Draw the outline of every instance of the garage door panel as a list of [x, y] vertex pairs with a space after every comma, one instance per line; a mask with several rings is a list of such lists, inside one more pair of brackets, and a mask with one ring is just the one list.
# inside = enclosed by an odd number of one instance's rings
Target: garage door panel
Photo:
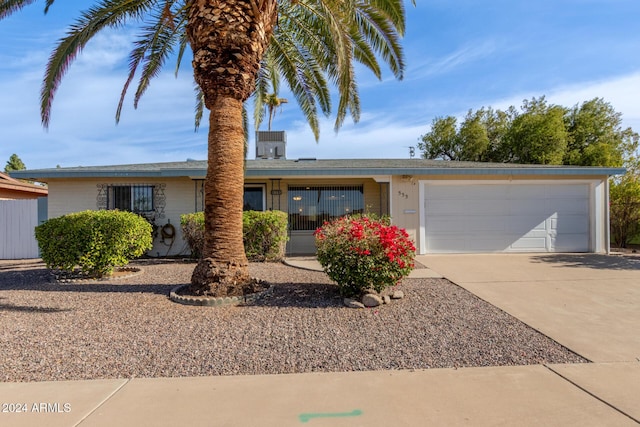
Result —
[[476, 198], [482, 199], [497, 200], [501, 200], [505, 199], [505, 195], [509, 189], [505, 187], [501, 186], [491, 185], [478, 185], [477, 187], [473, 187], [473, 193]]
[[475, 233], [476, 235], [480, 233], [491, 233], [498, 232], [502, 234], [508, 231], [507, 228], [508, 223], [502, 217], [488, 216], [467, 216], [464, 221], [460, 222], [456, 218], [446, 217], [442, 217], [430, 218], [426, 223], [427, 227], [431, 227], [434, 235], [443, 234], [462, 234]]
[[466, 200], [431, 200], [426, 207], [429, 209], [430, 215], [434, 216], [443, 215], [449, 215], [452, 213], [458, 214], [466, 212], [468, 203]]
[[457, 237], [433, 237], [429, 242], [429, 249], [434, 252], [445, 253], [474, 252], [500, 252], [508, 249], [509, 243], [506, 239], [502, 238], [486, 239], [488, 238], [478, 239], [468, 239], [467, 236], [461, 235]]
[[566, 199], [550, 200], [546, 200], [547, 208], [551, 210], [552, 209], [559, 213], [568, 214], [583, 214], [588, 211], [589, 205], [589, 199]]
[[439, 237], [437, 235], [431, 237], [428, 242], [429, 248], [430, 251], [440, 253], [456, 253], [461, 252], [460, 248], [464, 248], [465, 243], [465, 239], [462, 235], [458, 237], [453, 236]]
[[557, 252], [567, 252], [582, 251], [575, 248], [580, 248], [583, 243], [583, 234], [565, 234], [554, 237], [556, 238], [551, 238], [553, 246]]
[[561, 218], [552, 218], [550, 221], [550, 229], [556, 231], [556, 233], [565, 234], [583, 234], [589, 232], [589, 225], [588, 220], [584, 216], [572, 215], [568, 215]]
[[501, 252], [509, 249], [510, 243], [507, 236], [484, 235], [482, 236], [475, 236], [481, 238], [473, 239], [468, 239], [465, 246], [465, 250], [468, 252]]
[[503, 218], [489, 215], [479, 216], [465, 216], [463, 221], [459, 221], [460, 217], [456, 218], [452, 218], [448, 216], [440, 216], [427, 219], [426, 226], [433, 230], [434, 235], [443, 234], [459, 234], [467, 233], [471, 231], [478, 232], [500, 232], [501, 234], [506, 231], [506, 223]]
[[546, 185], [546, 190], [547, 198], [554, 199], [564, 199], [572, 197], [577, 198], [585, 199], [589, 198], [589, 189], [587, 185], [557, 185]]
[[427, 219], [425, 225], [432, 231], [432, 235], [436, 236], [439, 235], [447, 235], [464, 232], [461, 228], [459, 221], [457, 219], [449, 217], [431, 217]]
[[546, 251], [547, 241], [546, 236], [525, 236], [516, 239], [511, 245], [511, 249], [515, 251], [532, 251], [536, 250], [541, 251]]
[[584, 252], [589, 250], [590, 221], [589, 217], [590, 207], [589, 184], [544, 184], [512, 183], [470, 184], [425, 184], [425, 212], [426, 244], [428, 252], [495, 252], [502, 251], [525, 252], [548, 252], [559, 251]]
[[506, 230], [506, 223], [503, 216], [486, 215], [488, 216], [467, 217], [466, 226], [466, 230], [470, 232], [491, 233], [497, 233], [504, 234]]
[[530, 215], [536, 215], [540, 217], [546, 217], [556, 211], [548, 206], [545, 200], [527, 200], [525, 201], [512, 201], [509, 206], [509, 211], [513, 216]]
[[475, 215], [497, 215], [502, 214], [509, 209], [508, 204], [503, 200], [494, 200], [478, 199], [474, 197], [474, 198], [462, 200], [432, 200], [428, 206], [432, 215], [451, 215], [452, 213], [456, 215], [463, 215], [468, 213], [472, 213]]
[[523, 185], [511, 188], [511, 198], [514, 200], [544, 200], [547, 196], [547, 190], [546, 186], [530, 185]]
[[537, 231], [546, 235], [547, 230], [546, 219], [544, 216], [511, 216], [506, 222], [506, 231], [510, 234], [523, 236], [530, 232], [534, 232]]
[[467, 205], [465, 214], [482, 215], [503, 215], [508, 209], [508, 203], [504, 200], [474, 200]]
[[[506, 189], [499, 186], [491, 185], [437, 185], [429, 188], [430, 198], [434, 200], [456, 200], [468, 198], [470, 194], [477, 199], [503, 199]], [[473, 188], [473, 193], [469, 192], [469, 188]]]

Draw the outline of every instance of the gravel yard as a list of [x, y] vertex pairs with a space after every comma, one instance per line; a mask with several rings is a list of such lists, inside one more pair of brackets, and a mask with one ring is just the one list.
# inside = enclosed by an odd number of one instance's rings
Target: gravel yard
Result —
[[130, 264], [143, 268], [143, 273], [124, 279], [90, 283], [57, 283], [40, 262], [1, 262], [0, 268], [0, 381], [38, 381], [113, 378], [295, 373], [304, 372], [457, 367], [587, 362], [580, 357], [512, 317], [444, 279], [407, 279], [398, 287], [405, 292], [405, 298], [374, 309], [351, 309], [344, 307], [336, 288], [323, 273], [297, 269], [280, 264], [251, 264], [252, 275], [275, 284], [271, 295], [251, 305], [235, 307], [198, 307], [176, 304], [168, 299], [169, 292], [175, 285], [188, 283], [195, 264], [175, 261], [143, 261]]

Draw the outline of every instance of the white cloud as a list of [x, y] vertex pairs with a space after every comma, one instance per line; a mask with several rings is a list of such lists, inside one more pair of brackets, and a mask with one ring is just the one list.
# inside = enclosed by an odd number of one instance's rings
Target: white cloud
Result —
[[[446, 74], [475, 62], [491, 56], [500, 49], [495, 41], [486, 40], [479, 43], [468, 44], [463, 46], [441, 58], [427, 58], [414, 64], [410, 63], [406, 75], [406, 80], [414, 80], [428, 78], [441, 75]], [[409, 58], [419, 58], [425, 56], [417, 54], [419, 52], [412, 52], [416, 55], [409, 56]]]
[[105, 52], [112, 43], [123, 43], [122, 39], [107, 37], [98, 41], [99, 47], [94, 56], [74, 64], [64, 78], [54, 100], [49, 131], [44, 131], [40, 123], [39, 95], [42, 76], [27, 69], [0, 80], [0, 90], [5, 101], [0, 104], [0, 125], [3, 129], [0, 146], [0, 159], [8, 158], [12, 153], [17, 153], [29, 168], [53, 167], [58, 164], [65, 166], [136, 163], [182, 160], [188, 157], [203, 158], [206, 154], [206, 124], [197, 134], [193, 132], [194, 107], [193, 82], [191, 74], [187, 72], [181, 74], [177, 80], [168, 69], [152, 82], [150, 88], [141, 101], [137, 111], [131, 107], [137, 81], [133, 82], [123, 110], [120, 124], [116, 126], [114, 117], [121, 90], [127, 74], [126, 69], [114, 70], [117, 60]]
[[87, 45], [75, 61], [74, 66], [92, 70], [99, 69], [103, 72], [112, 68], [121, 67], [125, 61], [132, 47], [132, 42], [133, 38], [131, 34], [112, 31], [105, 31], [96, 35]]

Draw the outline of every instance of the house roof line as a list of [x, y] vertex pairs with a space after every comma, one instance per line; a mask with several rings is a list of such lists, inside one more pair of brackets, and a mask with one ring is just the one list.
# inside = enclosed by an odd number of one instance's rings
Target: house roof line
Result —
[[[330, 176], [413, 175], [544, 175], [568, 176], [591, 175], [620, 175], [626, 172], [626, 168], [532, 165], [484, 163], [418, 159], [341, 159], [331, 160], [246, 160], [245, 177], [275, 177]], [[12, 176], [24, 179], [84, 178], [189, 177], [196, 179], [206, 175], [207, 161], [180, 162], [61, 168], [26, 170], [10, 172]]]
[[48, 188], [29, 183], [22, 182], [12, 177], [5, 173], [0, 172], [0, 189], [2, 189], [26, 193], [45, 195], [49, 194], [48, 193]]

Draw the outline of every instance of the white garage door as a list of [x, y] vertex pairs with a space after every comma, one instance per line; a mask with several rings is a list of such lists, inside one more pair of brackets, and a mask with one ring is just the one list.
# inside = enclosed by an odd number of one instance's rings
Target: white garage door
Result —
[[424, 220], [427, 253], [504, 252], [589, 252], [590, 223], [589, 218], [589, 184], [486, 183], [488, 184], [425, 184], [425, 222]]

